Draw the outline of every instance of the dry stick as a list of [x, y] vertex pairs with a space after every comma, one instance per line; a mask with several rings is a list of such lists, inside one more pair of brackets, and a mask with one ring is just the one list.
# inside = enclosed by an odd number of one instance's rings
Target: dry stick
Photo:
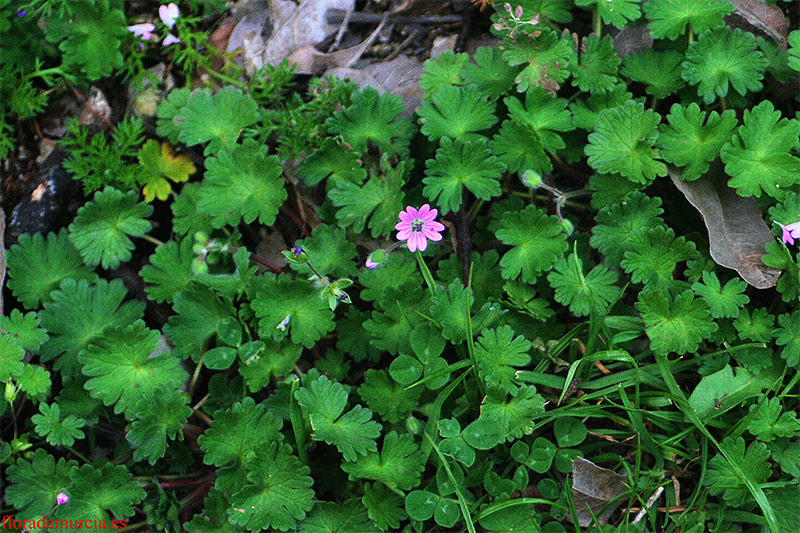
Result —
[[658, 498], [664, 490], [664, 486], [659, 486], [656, 490], [647, 501], [644, 507], [640, 509], [631, 524], [637, 524], [643, 518], [647, 511], [654, 503]]
[[[462, 21], [463, 15], [445, 15], [441, 16], [421, 15], [401, 15], [388, 13], [387, 22], [391, 23], [408, 24], [442, 24], [457, 23]], [[349, 24], [369, 24], [381, 22], [386, 14], [374, 13], [367, 13], [355, 11], [350, 13]], [[346, 11], [339, 9], [328, 9], [326, 15], [326, 19], [329, 24], [338, 24], [344, 21], [346, 16]]]

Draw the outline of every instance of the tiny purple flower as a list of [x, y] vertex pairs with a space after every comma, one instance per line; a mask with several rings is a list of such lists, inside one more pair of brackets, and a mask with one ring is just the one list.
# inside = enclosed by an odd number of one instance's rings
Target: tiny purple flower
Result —
[[16, 11], [16, 14], [20, 17], [25, 17], [27, 13], [27, 11], [23, 9], [20, 9]]
[[800, 221], [786, 225], [776, 222], [774, 222], [781, 227], [782, 233], [781, 239], [783, 243], [791, 245], [795, 244], [795, 239], [800, 239]]
[[162, 46], [169, 46], [169, 45], [182, 42], [183, 41], [174, 36], [170, 33], [164, 39], [162, 43]]
[[434, 220], [438, 214], [438, 210], [430, 208], [429, 204], [424, 204], [418, 211], [415, 207], [408, 206], [405, 211], [399, 213], [400, 222], [396, 224], [395, 229], [398, 230], [397, 239], [407, 241], [407, 246], [411, 252], [420, 251], [425, 251], [427, 247], [427, 240], [438, 241], [442, 240], [440, 233], [445, 229], [444, 225]]
[[132, 33], [137, 37], [139, 37], [144, 40], [150, 40], [154, 37], [152, 33], [155, 29], [155, 26], [150, 23], [143, 23], [126, 27]]
[[58, 505], [62, 505], [68, 503], [69, 501], [69, 497], [66, 493], [62, 492], [56, 496], [56, 500]]
[[292, 247], [292, 252], [296, 255], [298, 256], [302, 254], [304, 251], [301, 246], [297, 246], [293, 248]]
[[368, 257], [365, 262], [365, 266], [367, 269], [374, 270], [378, 265], [378, 263], [376, 263], [369, 257]]
[[[163, 23], [168, 27], [172, 29], [180, 15], [180, 12], [178, 7], [175, 3], [171, 3], [167, 5], [161, 5], [159, 8], [159, 16]], [[166, 38], [169, 39], [169, 36]]]

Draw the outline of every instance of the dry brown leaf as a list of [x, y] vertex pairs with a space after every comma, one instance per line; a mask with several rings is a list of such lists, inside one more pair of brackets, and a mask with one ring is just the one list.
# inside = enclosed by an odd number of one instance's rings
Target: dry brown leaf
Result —
[[725, 177], [718, 165], [713, 165], [707, 174], [694, 181], [680, 181], [680, 170], [670, 167], [669, 172], [671, 180], [693, 206], [700, 212], [708, 231], [711, 257], [719, 265], [736, 270], [745, 281], [756, 288], [763, 289], [774, 286], [781, 272], [763, 264], [761, 259], [765, 252], [765, 245], [775, 240], [763, 219], [758, 205], [754, 198], [740, 196], [732, 189], [727, 186]]
[[781, 49], [786, 50], [788, 46], [787, 37], [790, 23], [779, 7], [761, 0], [729, 0], [735, 9], [734, 13], [725, 18], [729, 26], [738, 27], [756, 33], [762, 33], [776, 41]]
[[311, 45], [303, 45], [292, 53], [289, 57], [289, 64], [296, 64], [295, 73], [315, 75], [320, 73], [329, 68], [343, 67], [348, 68], [358, 61], [366, 50], [370, 47], [384, 27], [385, 18], [365, 41], [354, 47], [326, 54], [321, 52]]
[[602, 527], [610, 516], [623, 501], [618, 500], [606, 509], [607, 505], [629, 490], [624, 477], [610, 470], [598, 466], [592, 462], [581, 457], [577, 457], [572, 464], [572, 472], [573, 480], [572, 487], [573, 501], [580, 526], [586, 527], [595, 523], [594, 516]]

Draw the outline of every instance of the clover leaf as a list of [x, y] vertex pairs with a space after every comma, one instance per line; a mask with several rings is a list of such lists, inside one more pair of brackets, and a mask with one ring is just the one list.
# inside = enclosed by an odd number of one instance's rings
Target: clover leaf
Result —
[[682, 76], [689, 84], [697, 86], [697, 91], [707, 105], [711, 103], [718, 97], [727, 97], [729, 86], [742, 96], [749, 91], [759, 91], [762, 87], [763, 71], [768, 64], [762, 53], [757, 50], [754, 36], [750, 33], [744, 33], [738, 28], [732, 31], [725, 27], [720, 27], [700, 34], [697, 41], [689, 45], [686, 54], [686, 60], [683, 65]]
[[[224, 148], [229, 150], [233, 148], [240, 133], [244, 128], [253, 124], [261, 117], [255, 101], [235, 87], [228, 85], [213, 95], [207, 88], [189, 95], [184, 106], [179, 109], [171, 119], [179, 131], [177, 139], [189, 146], [208, 143], [204, 151], [204, 155], [216, 154], [219, 150]], [[185, 93], [181, 93], [175, 103], [180, 103], [185, 97]], [[168, 126], [166, 134], [172, 130]], [[165, 115], [164, 120], [169, 119]]]
[[668, 125], [662, 124], [658, 142], [662, 156], [668, 162], [684, 167], [681, 172], [681, 179], [685, 181], [695, 180], [708, 171], [711, 162], [719, 156], [721, 148], [729, 141], [738, 123], [734, 110], [723, 111], [721, 115], [714, 111], [706, 113], [694, 102], [685, 107], [674, 103], [667, 118]]
[[334, 328], [333, 314], [326, 301], [321, 298], [318, 290], [306, 281], [290, 280], [285, 276], [277, 278], [264, 275], [260, 290], [255, 294], [251, 306], [258, 320], [259, 334], [264, 337], [280, 340], [290, 334], [292, 342], [311, 348], [322, 336]]
[[618, 277], [616, 272], [609, 270], [603, 265], [596, 265], [584, 276], [582, 260], [574, 253], [565, 258], [560, 258], [548, 275], [550, 286], [555, 290], [554, 299], [564, 305], [568, 305], [571, 312], [577, 316], [588, 316], [592, 311], [601, 312], [613, 301], [618, 297], [620, 291], [615, 285]]
[[369, 479], [382, 482], [390, 488], [402, 490], [410, 490], [418, 485], [425, 466], [424, 456], [410, 434], [406, 433], [400, 435], [395, 431], [390, 431], [384, 438], [380, 452], [374, 449], [362, 457], [355, 458], [355, 462], [342, 463], [341, 468], [348, 473], [351, 480], [360, 479]]
[[722, 0], [695, 0], [691, 2], [680, 0], [652, 0], [643, 4], [643, 8], [646, 16], [650, 21], [649, 28], [654, 38], [659, 39], [665, 38], [674, 40], [685, 32], [688, 24], [695, 35], [724, 24], [723, 18], [732, 12], [734, 8], [729, 2]]
[[184, 182], [188, 180], [189, 175], [195, 172], [195, 167], [187, 155], [175, 156], [171, 146], [165, 142], [160, 144], [153, 139], [149, 139], [142, 147], [139, 156], [139, 160], [144, 170], [143, 174], [140, 178], [140, 182], [145, 182], [143, 190], [145, 201], [150, 202], [155, 198], [166, 200], [172, 190], [169, 180], [176, 182]]
[[30, 309], [38, 308], [39, 304], [49, 299], [50, 293], [58, 288], [61, 282], [66, 279], [94, 281], [98, 276], [84, 264], [80, 254], [68, 237], [66, 228], [62, 228], [58, 233], [48, 233], [46, 237], [38, 233], [20, 235], [19, 241], [6, 252], [6, 258], [8, 270], [8, 285], [14, 295], [26, 307]]
[[154, 211], [151, 205], [137, 201], [137, 195], [132, 192], [124, 193], [107, 185], [104, 190], [95, 193], [93, 200], [79, 209], [77, 217], [69, 227], [69, 238], [78, 250], [86, 263], [91, 266], [101, 264], [103, 268], [110, 269], [116, 268], [122, 262], [130, 260], [134, 246], [129, 236], [141, 237], [151, 229], [151, 223], [145, 218]]
[[32, 416], [31, 420], [35, 425], [36, 433], [43, 437], [46, 437], [48, 443], [54, 446], [73, 446], [75, 439], [84, 439], [84, 433], [80, 428], [86, 424], [86, 420], [77, 417], [73, 415], [67, 415], [62, 420], [59, 403], [48, 404], [43, 402], [39, 404], [39, 414]]
[[114, 413], [123, 413], [131, 419], [136, 411], [137, 403], [149, 393], [152, 388], [162, 388], [168, 383], [181, 384], [187, 376], [180, 364], [180, 360], [168, 350], [158, 354], [159, 335], [158, 331], [148, 329], [140, 320], [126, 327], [115, 327], [107, 329], [101, 336], [80, 353], [78, 358], [83, 367], [83, 373], [90, 378], [84, 386], [92, 396], [101, 399], [106, 406], [114, 405]]
[[556, 217], [547, 215], [541, 210], [531, 205], [520, 211], [512, 211], [504, 213], [494, 233], [504, 244], [514, 246], [511, 250], [505, 253], [500, 261], [502, 276], [506, 279], [514, 279], [521, 274], [524, 282], [533, 282], [540, 273], [549, 269], [567, 249], [566, 235]]
[[488, 201], [491, 197], [500, 195], [499, 179], [505, 167], [489, 150], [485, 139], [468, 140], [443, 138], [435, 158], [426, 161], [426, 176], [423, 180], [424, 186], [423, 194], [441, 208], [441, 214], [444, 215], [451, 211], [457, 211], [461, 206], [464, 187], [478, 198]]
[[182, 429], [188, 418], [192, 414], [192, 410], [188, 403], [189, 397], [177, 388], [175, 383], [168, 383], [162, 387], [154, 387], [139, 400], [134, 410], [136, 419], [132, 423], [126, 437], [134, 448], [134, 457], [135, 462], [146, 458], [151, 465], [166, 454], [168, 440], [176, 439], [183, 440]]
[[206, 169], [205, 178], [200, 189], [200, 199], [197, 205], [199, 211], [211, 217], [213, 226], [218, 228], [226, 225], [237, 226], [241, 220], [250, 224], [257, 218], [261, 224], [270, 225], [274, 223], [279, 208], [287, 196], [281, 176], [282, 170], [277, 156], [267, 156], [267, 146], [259, 145], [254, 139], [248, 139], [242, 144], [234, 145], [230, 150], [222, 149], [214, 156], [207, 159], [205, 163]]
[[749, 297], [743, 293], [747, 287], [746, 283], [738, 277], [730, 279], [723, 288], [715, 272], [703, 271], [702, 275], [703, 283], [696, 282], [692, 284], [692, 290], [708, 304], [711, 316], [715, 318], [736, 318], [739, 314], [741, 308], [749, 302]]
[[701, 341], [707, 338], [717, 330], [717, 324], [712, 320], [707, 306], [703, 300], [693, 298], [691, 291], [687, 290], [680, 293], [673, 299], [666, 293], [659, 290], [641, 292], [635, 305], [644, 320], [646, 332], [651, 342], [650, 346], [654, 353], [664, 355], [674, 352], [680, 355], [696, 351]]
[[[725, 437], [721, 443], [728, 451], [731, 461], [735, 461], [742, 472], [756, 484], [764, 483], [772, 472], [768, 460], [770, 453], [765, 444], [761, 442], [751, 442], [748, 447], [742, 437]], [[707, 474], [704, 484], [708, 486], [711, 495], [722, 495], [723, 500], [729, 505], [738, 506], [742, 504], [750, 494], [740, 477], [730, 464], [728, 459], [718, 452], [709, 462]]]
[[[617, 71], [621, 62], [615, 51], [612, 40], [608, 35], [598, 39], [594, 34], [584, 39], [583, 47], [580, 56], [579, 62], [571, 64], [571, 72], [573, 76], [572, 85], [578, 87], [582, 91], [586, 91], [591, 93], [608, 91], [614, 87], [618, 81]], [[607, 2], [598, 2], [604, 6]]]
[[800, 121], [781, 118], [781, 113], [775, 109], [770, 101], [766, 100], [754, 107], [744, 111], [743, 124], [725, 145], [721, 148], [721, 158], [725, 165], [725, 171], [731, 178], [727, 185], [736, 188], [739, 196], [760, 196], [762, 191], [773, 197], [779, 198], [783, 196], [783, 189], [800, 184], [800, 159], [789, 151], [800, 147]]
[[584, 150], [588, 158], [588, 164], [600, 173], [618, 173], [637, 183], [646, 184], [657, 176], [665, 176], [667, 172], [666, 165], [658, 159], [658, 152], [653, 148], [657, 135], [657, 128], [661, 116], [650, 110], [645, 110], [644, 105], [630, 100], [615, 108], [604, 110], [599, 113], [594, 131], [588, 137], [589, 142]]
[[430, 101], [423, 104], [418, 111], [421, 126], [420, 130], [432, 140], [447, 137], [466, 140], [478, 138], [477, 132], [487, 129], [497, 123], [497, 118], [494, 113], [495, 103], [491, 101], [474, 87], [460, 87], [448, 85], [443, 87], [432, 97]]
[[348, 398], [348, 393], [342, 385], [321, 375], [295, 392], [295, 397], [299, 405], [307, 411], [313, 431], [312, 438], [336, 446], [346, 461], [354, 461], [360, 456], [377, 450], [375, 439], [380, 435], [381, 425], [372, 420], [372, 411], [359, 405], [344, 413]]

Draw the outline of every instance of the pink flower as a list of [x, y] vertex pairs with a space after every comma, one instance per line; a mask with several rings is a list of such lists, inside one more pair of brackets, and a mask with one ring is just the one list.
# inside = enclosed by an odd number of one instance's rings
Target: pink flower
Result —
[[429, 204], [424, 204], [418, 211], [415, 207], [408, 206], [405, 211], [399, 213], [400, 222], [396, 224], [395, 229], [398, 230], [397, 239], [407, 241], [407, 246], [411, 252], [420, 251], [425, 251], [427, 247], [427, 240], [438, 241], [442, 240], [440, 233], [445, 229], [444, 225], [434, 220], [438, 214], [438, 210], [430, 208]]
[[777, 224], [781, 227], [782, 233], [781, 239], [783, 243], [793, 245], [796, 239], [800, 239], [800, 221], [786, 225], [775, 222]]
[[159, 8], [159, 16], [164, 24], [171, 29], [172, 29], [180, 15], [178, 6], [174, 3], [170, 3], [169, 5], [161, 5]]
[[368, 257], [365, 262], [365, 266], [367, 269], [374, 270], [378, 265], [378, 263], [375, 263], [372, 259]]
[[62, 505], [68, 503], [69, 499], [69, 497], [66, 493], [62, 492], [56, 496], [56, 500], [58, 505]]
[[169, 45], [182, 42], [181, 40], [174, 36], [171, 33], [167, 35], [162, 43], [162, 46], [169, 46]]
[[153, 37], [152, 33], [155, 29], [155, 25], [148, 23], [143, 23], [126, 27], [132, 33], [137, 37], [139, 37], [144, 40], [151, 40]]

